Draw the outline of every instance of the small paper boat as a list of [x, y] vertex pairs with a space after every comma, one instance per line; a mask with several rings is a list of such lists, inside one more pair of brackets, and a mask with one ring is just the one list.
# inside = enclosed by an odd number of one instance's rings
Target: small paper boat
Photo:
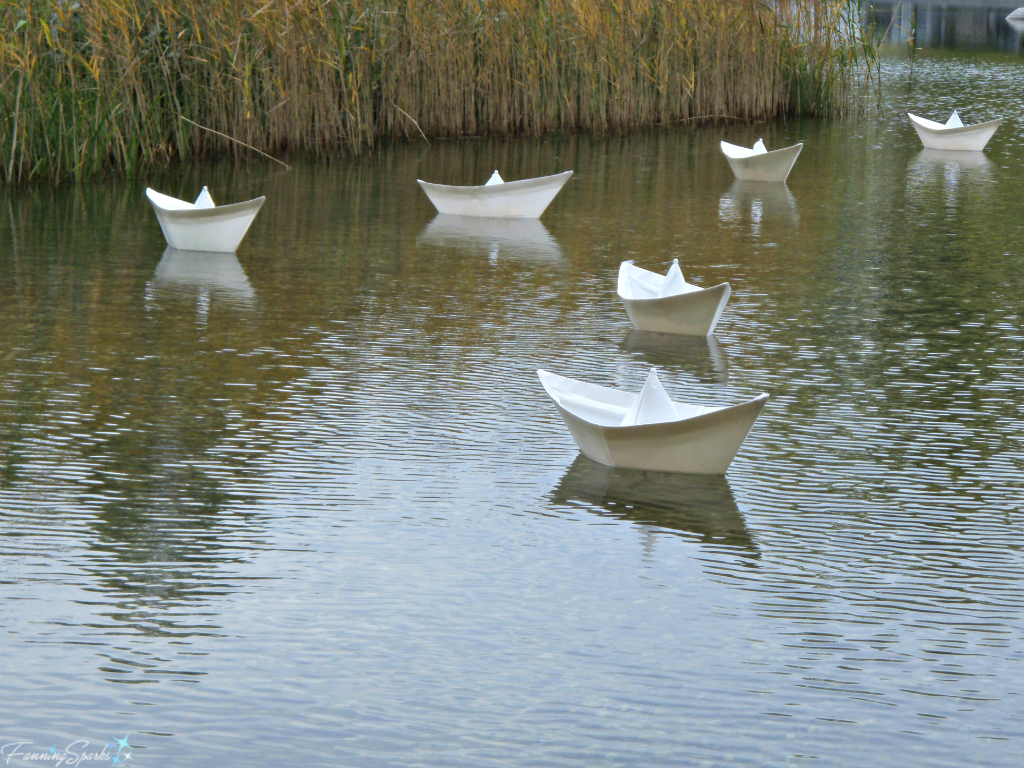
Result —
[[751, 181], [785, 182], [803, 147], [802, 143], [768, 152], [764, 144], [760, 138], [751, 150], [722, 141], [721, 148], [737, 179]]
[[439, 213], [466, 216], [504, 218], [539, 218], [573, 173], [569, 171], [551, 176], [504, 182], [496, 170], [487, 183], [481, 186], [451, 186], [431, 183], [417, 180]]
[[964, 126], [957, 112], [955, 110], [945, 125], [907, 113], [924, 146], [929, 149], [967, 151], [982, 151], [985, 146], [1001, 123], [1003, 118], [968, 126]]
[[767, 393], [739, 405], [718, 408], [672, 402], [653, 368], [641, 393], [636, 395], [587, 383], [539, 370], [538, 375], [582, 453], [597, 462], [614, 467], [654, 471], [721, 475], [725, 473], [767, 400]]
[[193, 204], [157, 192], [147, 187], [146, 194], [152, 205], [168, 245], [178, 250], [235, 253], [265, 199], [261, 197], [249, 201], [216, 207], [206, 186]]
[[676, 259], [665, 276], [635, 266], [632, 261], [625, 261], [620, 266], [617, 289], [618, 294], [634, 327], [639, 330], [684, 335], [705, 336], [713, 332], [731, 294], [731, 288], [727, 282], [705, 290], [686, 282]]

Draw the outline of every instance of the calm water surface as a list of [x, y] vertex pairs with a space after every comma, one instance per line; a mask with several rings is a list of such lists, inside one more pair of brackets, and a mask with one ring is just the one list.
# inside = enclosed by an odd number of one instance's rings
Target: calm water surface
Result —
[[[165, 172], [152, 185], [190, 197], [206, 182], [221, 202], [266, 194], [267, 202], [238, 255], [207, 258], [167, 251], [139, 184], [112, 182], [61, 190], [31, 189], [0, 195], [0, 743], [30, 742], [33, 749], [130, 737], [132, 766], [1019, 766], [1024, 730], [1024, 330], [1024, 64], [1014, 56], [922, 52], [910, 74], [903, 59], [886, 64], [885, 112], [862, 120], [716, 128], [604, 139], [409, 144], [370, 159], [278, 172], [269, 165]], [[725, 480], [609, 471], [582, 458], [535, 377], [537, 367], [637, 391], [653, 364], [676, 399], [722, 405], [767, 392], [773, 396]], [[714, 339], [686, 340], [633, 333], [613, 290], [621, 259], [663, 270], [674, 256], [698, 285], [730, 281], [734, 294]], [[494, 225], [437, 218], [413, 179], [481, 184], [496, 167], [509, 179], [574, 169], [576, 174], [541, 221]], [[716, 145], [720, 138], [748, 144], [762, 134], [770, 145], [807, 142], [787, 187], [735, 183]], [[944, 119], [955, 106], [967, 120], [1007, 117], [983, 157], [923, 151], [903, 111]]]

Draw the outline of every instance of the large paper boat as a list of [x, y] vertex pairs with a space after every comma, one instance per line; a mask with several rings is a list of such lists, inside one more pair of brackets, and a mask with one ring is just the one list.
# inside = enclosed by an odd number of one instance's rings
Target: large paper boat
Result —
[[177, 250], [234, 253], [237, 249], [265, 200], [262, 196], [250, 201], [220, 206], [216, 206], [206, 186], [193, 204], [157, 192], [147, 187], [146, 194], [152, 205], [168, 245]]
[[753, 148], [749, 149], [721, 141], [721, 148], [737, 179], [751, 181], [785, 182], [803, 147], [802, 142], [788, 147], [771, 151], [766, 150], [763, 140], [759, 139]]
[[618, 277], [617, 292], [634, 327], [639, 330], [684, 335], [705, 336], [713, 332], [731, 294], [731, 288], [727, 282], [705, 290], [686, 282], [676, 259], [665, 276], [635, 266], [631, 260], [621, 263]]
[[965, 126], [959, 116], [955, 110], [945, 125], [907, 113], [924, 146], [930, 149], [966, 151], [982, 151], [1001, 123], [1002, 118], [972, 125]]
[[417, 180], [439, 213], [466, 216], [504, 218], [539, 218], [573, 173], [569, 171], [550, 176], [507, 182], [503, 181], [497, 170], [483, 186], [454, 186], [435, 184]]
[[655, 471], [721, 475], [725, 473], [767, 400], [767, 393], [736, 406], [710, 407], [672, 402], [653, 368], [639, 396], [538, 370], [538, 375], [582, 453], [593, 460], [608, 466]]

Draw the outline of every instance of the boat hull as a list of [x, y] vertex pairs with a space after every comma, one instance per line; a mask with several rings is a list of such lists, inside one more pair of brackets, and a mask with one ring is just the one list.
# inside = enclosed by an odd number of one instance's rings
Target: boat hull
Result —
[[620, 298], [633, 325], [636, 330], [690, 336], [706, 336], [713, 332], [731, 295], [731, 288], [728, 282], [711, 288], [692, 291], [661, 298], [647, 299], [626, 299], [620, 292]]
[[222, 253], [235, 253], [266, 198], [261, 197], [250, 201], [210, 208], [196, 208], [185, 210], [170, 210], [159, 206], [151, 200], [155, 214], [168, 245], [172, 248], [183, 251], [202, 251]]
[[745, 157], [732, 157], [726, 155], [727, 160], [737, 179], [744, 181], [785, 182], [802, 150], [803, 144], [799, 143], [793, 146]]
[[417, 180], [420, 185], [439, 213], [463, 216], [497, 218], [539, 218], [573, 173], [568, 171], [557, 175], [481, 186], [454, 186], [435, 184]]
[[679, 473], [724, 475], [768, 399], [765, 394], [758, 399], [683, 421], [622, 427], [609, 427], [596, 425], [579, 418], [556, 403], [559, 412], [582, 453], [597, 462], [611, 467]]
[[973, 151], [978, 152], [983, 150], [1001, 123], [1003, 118], [974, 125], [951, 128], [940, 127], [934, 128], [926, 124], [922, 119], [912, 115], [908, 115], [925, 148], [940, 150], [963, 151]]

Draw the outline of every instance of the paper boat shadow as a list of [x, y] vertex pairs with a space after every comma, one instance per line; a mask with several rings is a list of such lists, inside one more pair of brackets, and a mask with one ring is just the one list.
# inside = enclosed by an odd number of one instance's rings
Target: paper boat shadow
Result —
[[558, 259], [562, 256], [562, 250], [558, 242], [539, 219], [506, 219], [463, 216], [451, 214], [438, 214], [425, 228], [417, 239], [417, 243], [439, 247], [448, 247], [477, 252], [483, 252], [493, 257], [506, 256], [521, 258]]
[[914, 160], [915, 168], [944, 167], [954, 167], [962, 171], [981, 169], [989, 170], [993, 164], [984, 153], [964, 151], [931, 149], [926, 148], [921, 150]]
[[184, 251], [168, 247], [163, 253], [150, 282], [150, 287], [154, 292], [197, 293], [204, 292], [217, 295], [233, 303], [253, 307], [257, 301], [256, 293], [249, 281], [236, 255], [232, 253], [218, 252]]
[[699, 537], [702, 543], [741, 549], [746, 556], [757, 558], [760, 554], [738, 507], [728, 482], [724, 477], [685, 475], [613, 468], [602, 465], [583, 456], [578, 456], [551, 492], [550, 499], [561, 504], [585, 504], [588, 510], [597, 514]]
[[723, 223], [740, 223], [748, 219], [753, 225], [760, 225], [767, 219], [786, 219], [795, 224], [799, 223], [799, 211], [795, 198], [785, 183], [735, 180], [729, 190], [721, 196], [719, 203], [719, 220]]
[[643, 361], [659, 368], [681, 368], [696, 374], [699, 378], [725, 384], [728, 380], [728, 362], [726, 354], [713, 334], [704, 337], [684, 336], [644, 331], [633, 329], [626, 336], [620, 346], [622, 350], [633, 353]]

